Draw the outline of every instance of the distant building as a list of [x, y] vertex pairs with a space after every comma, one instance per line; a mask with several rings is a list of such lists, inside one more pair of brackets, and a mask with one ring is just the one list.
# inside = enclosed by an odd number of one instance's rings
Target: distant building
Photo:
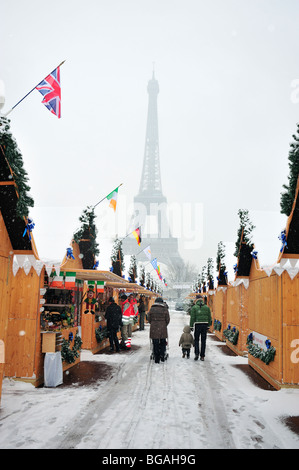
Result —
[[[123, 240], [123, 248], [124, 254], [131, 255], [135, 255], [145, 248], [150, 245], [153, 258], [157, 258], [158, 261], [167, 265], [181, 265], [183, 262], [178, 250], [178, 239], [172, 236], [170, 230], [166, 212], [167, 206], [167, 200], [162, 191], [159, 150], [158, 123], [157, 100], [159, 89], [158, 83], [153, 72], [152, 78], [148, 83], [147, 90], [149, 95], [145, 147], [142, 173], [138, 195], [134, 197], [134, 212], [128, 232], [140, 226], [141, 228], [142, 241], [140, 246], [137, 245], [135, 240], [131, 238], [127, 238]], [[140, 260], [146, 259], [142, 254], [137, 258]]]

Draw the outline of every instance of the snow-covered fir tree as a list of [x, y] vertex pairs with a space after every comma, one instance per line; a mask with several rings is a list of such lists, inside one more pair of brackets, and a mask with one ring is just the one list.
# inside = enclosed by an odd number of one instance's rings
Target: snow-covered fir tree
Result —
[[122, 242], [120, 239], [116, 238], [114, 241], [111, 254], [111, 260], [112, 264], [113, 272], [119, 276], [122, 276], [122, 272], [123, 272], [125, 268], [123, 251], [122, 246]]
[[79, 218], [81, 225], [79, 229], [73, 234], [74, 240], [78, 243], [82, 239], [90, 239], [91, 243], [93, 246], [92, 251], [94, 255], [98, 255], [99, 253], [98, 243], [96, 242], [97, 230], [95, 223], [95, 219], [96, 217], [94, 212], [94, 208], [91, 206], [87, 206], [87, 208], [83, 210], [82, 214]]
[[205, 266], [203, 266], [201, 271], [200, 278], [200, 283], [202, 287], [202, 291], [205, 292], [206, 292], [206, 288], [207, 274], [207, 267]]
[[151, 287], [152, 281], [151, 276], [149, 272], [147, 274], [146, 272], [145, 281], [145, 286], [147, 289], [151, 289]]
[[290, 149], [288, 158], [289, 162], [288, 164], [289, 168], [288, 185], [283, 184], [283, 190], [284, 190], [281, 194], [281, 199], [280, 203], [281, 209], [281, 213], [289, 216], [291, 212], [293, 203], [295, 196], [296, 189], [299, 176], [299, 124], [297, 124], [297, 135], [292, 136], [294, 140], [290, 145], [291, 149]]
[[143, 265], [141, 265], [140, 270], [139, 279], [140, 285], [144, 287], [145, 285], [145, 269]]
[[[238, 257], [240, 248], [241, 240], [245, 243], [250, 246], [252, 245], [253, 247], [251, 236], [252, 232], [255, 227], [250, 220], [249, 215], [249, 211], [246, 209], [239, 209], [238, 213], [240, 225], [237, 234], [237, 240], [235, 245], [235, 249], [234, 256]], [[243, 235], [243, 240], [242, 238]]]
[[138, 275], [137, 270], [137, 264], [136, 257], [137, 256], [133, 255], [130, 258], [130, 264], [129, 268], [128, 273], [130, 280], [130, 282], [135, 283]]
[[212, 290], [213, 288], [214, 290], [214, 263], [212, 258], [208, 258], [207, 263], [207, 278], [208, 288]]
[[222, 241], [221, 240], [218, 244], [216, 260], [216, 265], [218, 276], [218, 284], [221, 285], [227, 285], [227, 276], [226, 274], [227, 270], [225, 262], [225, 247]]
[[34, 199], [29, 195], [30, 187], [28, 184], [28, 175], [23, 165], [23, 157], [10, 130], [10, 120], [0, 114], [0, 145], [2, 148], [5, 156], [12, 171], [14, 180], [17, 186], [19, 197], [16, 208], [17, 215], [20, 217], [28, 217], [29, 213], [29, 208], [34, 206]]

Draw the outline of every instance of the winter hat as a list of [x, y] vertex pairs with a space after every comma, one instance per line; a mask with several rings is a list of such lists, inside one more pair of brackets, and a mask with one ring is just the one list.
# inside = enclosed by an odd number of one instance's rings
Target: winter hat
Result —
[[155, 303], [164, 303], [163, 299], [158, 297], [158, 298], [155, 299]]

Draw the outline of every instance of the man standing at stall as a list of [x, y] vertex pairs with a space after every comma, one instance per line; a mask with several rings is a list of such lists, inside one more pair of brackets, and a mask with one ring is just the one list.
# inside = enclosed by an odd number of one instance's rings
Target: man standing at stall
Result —
[[109, 336], [110, 346], [110, 350], [114, 352], [114, 344], [116, 352], [119, 352], [120, 348], [118, 339], [117, 334], [119, 330], [122, 325], [122, 312], [120, 306], [116, 304], [113, 297], [110, 297], [108, 301], [109, 304], [106, 310], [105, 316], [107, 323], [107, 328]]

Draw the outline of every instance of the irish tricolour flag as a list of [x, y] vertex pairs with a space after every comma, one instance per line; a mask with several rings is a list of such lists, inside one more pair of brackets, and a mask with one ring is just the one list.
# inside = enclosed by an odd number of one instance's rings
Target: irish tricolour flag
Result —
[[115, 212], [116, 210], [117, 201], [118, 193], [118, 188], [117, 188], [109, 194], [106, 198], [111, 201], [110, 202], [109, 207], [113, 208]]

